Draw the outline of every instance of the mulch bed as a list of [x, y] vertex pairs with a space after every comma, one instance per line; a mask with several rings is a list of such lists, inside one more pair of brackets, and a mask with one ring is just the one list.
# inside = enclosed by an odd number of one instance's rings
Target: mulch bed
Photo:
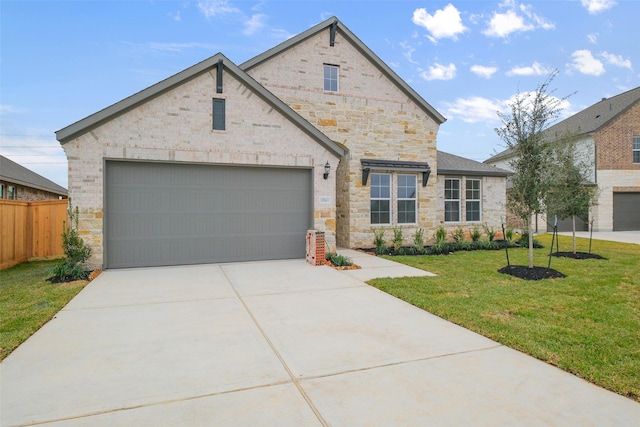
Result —
[[575, 254], [572, 252], [556, 252], [551, 254], [553, 255], [551, 256], [559, 257], [563, 257], [575, 259], [596, 259], [607, 260], [607, 258], [605, 258], [599, 255], [590, 253], [580, 252], [576, 252]]
[[499, 273], [507, 274], [526, 280], [538, 280], [556, 278], [563, 278], [567, 276], [551, 268], [539, 267], [534, 266], [532, 269], [527, 266], [511, 265], [513, 266], [506, 266], [498, 270]]

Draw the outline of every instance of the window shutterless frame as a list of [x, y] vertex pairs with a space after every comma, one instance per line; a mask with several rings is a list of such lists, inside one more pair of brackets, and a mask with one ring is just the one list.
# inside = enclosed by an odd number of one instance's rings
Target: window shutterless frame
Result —
[[444, 190], [445, 196], [445, 208], [444, 217], [445, 222], [460, 222], [460, 179], [456, 178], [445, 178], [445, 186]]
[[417, 209], [417, 175], [404, 175], [400, 174], [396, 176], [397, 182], [397, 224], [415, 224], [417, 221], [417, 217], [416, 213]]
[[323, 90], [331, 92], [338, 92], [338, 87], [339, 67], [335, 65], [325, 64], [323, 66]]
[[225, 121], [226, 123], [226, 100], [221, 98], [213, 98], [212, 103], [212, 130], [225, 130], [226, 126]]
[[391, 174], [383, 174], [373, 173], [370, 177], [370, 220], [371, 224], [380, 225], [387, 225], [391, 224], [391, 218], [392, 214], [391, 209]]
[[477, 222], [481, 221], [481, 180], [477, 179], [466, 179], [465, 204], [465, 216], [467, 222]]
[[640, 136], [634, 136], [633, 139], [633, 163], [636, 164], [640, 164]]

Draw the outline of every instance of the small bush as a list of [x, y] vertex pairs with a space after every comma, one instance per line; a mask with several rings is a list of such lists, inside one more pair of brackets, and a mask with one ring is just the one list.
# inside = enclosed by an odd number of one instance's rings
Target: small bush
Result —
[[459, 243], [464, 241], [464, 230], [460, 227], [459, 227], [452, 231], [451, 232], [451, 236], [453, 240], [455, 243]]
[[[518, 246], [528, 248], [529, 236], [527, 231], [523, 231], [520, 237], [517, 242]], [[536, 248], [542, 248], [544, 247], [538, 240], [534, 238], [533, 241], [533, 247]]]
[[434, 234], [434, 239], [436, 244], [446, 242], [446, 230], [441, 225], [436, 231]]
[[507, 228], [505, 232], [505, 236], [504, 237], [507, 243], [510, 245], [513, 243], [514, 239], [515, 233], [513, 228]]
[[424, 251], [424, 229], [420, 228], [416, 232], [414, 236], [413, 247], [414, 252], [418, 254], [423, 253]]
[[480, 230], [478, 226], [474, 226], [470, 231], [470, 235], [472, 242], [476, 242], [480, 240], [481, 234]]
[[431, 255], [443, 255], [451, 253], [453, 250], [453, 246], [451, 243], [444, 241], [446, 240], [442, 240], [437, 242], [432, 246], [430, 247], [428, 253]]
[[374, 242], [375, 252], [377, 255], [381, 255], [385, 253], [387, 249], [386, 243], [384, 238], [386, 230], [381, 228], [382, 229], [374, 230]]
[[493, 227], [490, 227], [485, 223], [483, 226], [485, 233], [487, 236], [487, 240], [490, 242], [494, 241], [496, 233], [496, 232]]
[[77, 207], [73, 210], [70, 198], [67, 212], [69, 221], [64, 223], [64, 230], [62, 234], [63, 244], [63, 250], [65, 254], [65, 259], [54, 267], [52, 272], [53, 278], [56, 282], [64, 282], [87, 279], [89, 272], [85, 266], [86, 261], [91, 257], [91, 249], [83, 240], [79, 235], [78, 231], [79, 211]]
[[393, 230], [394, 235], [393, 242], [393, 247], [395, 252], [397, 253], [401, 250], [403, 243], [403, 233], [402, 229], [398, 227], [394, 227]]
[[353, 264], [352, 260], [344, 255], [340, 255], [336, 253], [327, 253], [326, 255], [326, 259], [331, 262], [334, 266], [342, 267], [343, 266], [352, 266]]

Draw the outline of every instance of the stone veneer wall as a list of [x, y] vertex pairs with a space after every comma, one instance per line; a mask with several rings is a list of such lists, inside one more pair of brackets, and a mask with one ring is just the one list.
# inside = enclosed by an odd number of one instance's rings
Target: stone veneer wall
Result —
[[[447, 230], [448, 234], [458, 228], [462, 228], [466, 233], [476, 225], [484, 233], [483, 226], [485, 224], [501, 234], [501, 216], [505, 216], [506, 209], [506, 179], [502, 177], [481, 176], [447, 175], [439, 175], [437, 184], [438, 192], [438, 205], [443, 206], [441, 216], [439, 217], [438, 226], [442, 226]], [[457, 222], [444, 222], [444, 182], [445, 178], [457, 178], [461, 180], [461, 221]], [[466, 189], [466, 179], [481, 179], [481, 219], [477, 222], [469, 222], [465, 221], [466, 209], [465, 203]], [[433, 233], [424, 236], [429, 239], [433, 238]], [[509, 226], [505, 217], [505, 227]]]
[[[433, 171], [437, 171], [436, 137], [439, 125], [345, 39], [338, 28], [334, 47], [329, 46], [329, 28], [253, 68], [248, 73], [329, 137], [347, 147], [349, 151], [337, 170], [337, 215], [338, 245], [346, 247], [373, 246], [373, 229], [381, 227], [370, 225], [370, 188], [362, 185], [360, 158], [428, 162]], [[442, 208], [437, 204], [436, 178], [433, 172], [427, 187], [418, 186], [418, 225], [402, 225], [407, 241], [417, 228], [435, 229]], [[339, 91], [334, 93], [323, 91], [323, 64], [339, 65]], [[421, 173], [417, 179], [421, 183]]]
[[[0, 181], [3, 185], [4, 183], [5, 193], [8, 191], [8, 187], [12, 186], [16, 188], [17, 197], [16, 200], [27, 201], [54, 200], [57, 200], [61, 198], [66, 198], [66, 196], [63, 196], [42, 190], [24, 186], [4, 181]], [[4, 198], [8, 198], [7, 193]]]
[[[145, 161], [182, 162], [216, 164], [261, 165], [312, 168], [314, 179], [314, 227], [325, 232], [328, 246], [335, 246], [335, 202], [320, 205], [319, 197], [328, 194], [335, 194], [335, 178], [323, 179], [324, 165], [327, 160], [336, 165], [338, 159], [261, 99], [226, 71], [224, 75], [224, 93], [216, 94], [215, 70], [200, 75], [128, 112], [121, 115], [62, 145], [69, 161], [69, 195], [80, 210], [80, 234], [93, 250], [91, 264], [97, 267], [103, 264], [103, 230], [104, 168], [106, 159], [125, 159]], [[213, 97], [226, 99], [226, 131], [212, 130], [212, 101]]]

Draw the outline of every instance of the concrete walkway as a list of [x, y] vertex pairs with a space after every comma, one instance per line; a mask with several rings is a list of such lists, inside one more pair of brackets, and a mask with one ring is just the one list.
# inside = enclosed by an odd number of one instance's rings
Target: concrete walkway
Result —
[[[364, 269], [344, 272], [327, 267], [313, 267], [299, 260], [104, 271], [53, 319], [0, 364], [0, 426], [30, 425], [63, 426], [412, 426], [505, 425], [532, 426], [638, 426], [640, 404], [597, 387], [567, 373], [441, 319], [366, 285], [353, 274], [388, 274], [399, 266], [373, 258], [356, 260]], [[393, 275], [408, 273], [401, 268]]]
[[[626, 243], [631, 243], [640, 244], [640, 231], [627, 231], [605, 232], [595, 232], [591, 233], [594, 240], [604, 240], [621, 242]], [[586, 238], [590, 238], [591, 232], [576, 232], [576, 237]], [[557, 234], [567, 236], [572, 236], [572, 232], [560, 232]]]

